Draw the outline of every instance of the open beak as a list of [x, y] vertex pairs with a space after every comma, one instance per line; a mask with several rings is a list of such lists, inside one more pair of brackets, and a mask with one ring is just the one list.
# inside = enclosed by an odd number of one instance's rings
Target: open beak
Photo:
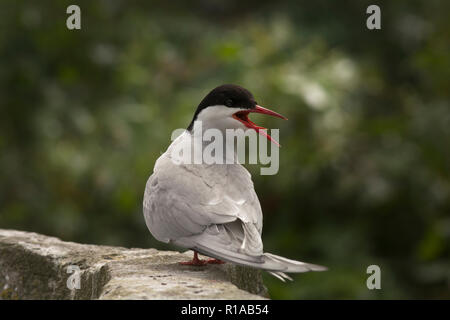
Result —
[[279, 143], [264, 131], [266, 128], [258, 126], [250, 120], [249, 121], [248, 114], [251, 113], [258, 113], [265, 114], [277, 117], [282, 119], [287, 120], [285, 117], [273, 111], [260, 106], [256, 104], [255, 108], [239, 111], [233, 114], [233, 118], [243, 123], [246, 127], [251, 128], [257, 131], [260, 135], [264, 136], [269, 140], [276, 144], [279, 148], [280, 147]]

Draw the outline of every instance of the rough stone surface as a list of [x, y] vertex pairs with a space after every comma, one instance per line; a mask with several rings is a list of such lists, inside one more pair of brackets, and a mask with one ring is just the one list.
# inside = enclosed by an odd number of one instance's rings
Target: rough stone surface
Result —
[[[155, 249], [131, 249], [115, 247], [79, 244], [71, 242], [64, 242], [56, 238], [28, 232], [0, 229], [0, 299], [263, 299], [268, 293], [262, 282], [260, 271], [227, 263], [222, 265], [209, 265], [205, 267], [195, 267], [179, 265], [178, 262], [191, 259], [192, 251], [183, 253], [168, 251], [159, 251]], [[80, 269], [80, 289], [68, 289], [67, 280], [72, 274], [67, 272], [70, 265], [77, 265]]]

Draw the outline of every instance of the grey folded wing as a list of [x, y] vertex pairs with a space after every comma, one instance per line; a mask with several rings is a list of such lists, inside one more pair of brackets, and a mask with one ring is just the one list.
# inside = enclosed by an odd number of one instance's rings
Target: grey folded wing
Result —
[[147, 182], [144, 198], [144, 214], [148, 228], [159, 241], [170, 242], [188, 248], [195, 249], [206, 254], [217, 252], [217, 257], [223, 259], [230, 254], [256, 257], [261, 256], [263, 248], [261, 237], [262, 225], [262, 214], [260, 205], [251, 180], [251, 176], [245, 168], [238, 164], [222, 165], [186, 165], [173, 163], [167, 155], [163, 154], [156, 163], [154, 172]]

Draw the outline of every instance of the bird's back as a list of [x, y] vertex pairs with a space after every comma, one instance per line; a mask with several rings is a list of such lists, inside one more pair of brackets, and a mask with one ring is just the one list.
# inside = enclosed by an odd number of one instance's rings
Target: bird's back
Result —
[[[252, 183], [250, 174], [241, 164], [178, 164], [174, 162], [170, 152], [173, 145], [160, 157], [155, 164], [154, 171], [147, 183], [144, 196], [144, 214], [147, 225], [152, 234], [160, 241], [169, 242], [194, 235], [201, 234], [209, 225], [229, 223], [237, 220], [254, 225], [257, 231], [261, 234], [262, 226], [262, 214], [260, 205]], [[184, 143], [176, 139], [174, 143]]]

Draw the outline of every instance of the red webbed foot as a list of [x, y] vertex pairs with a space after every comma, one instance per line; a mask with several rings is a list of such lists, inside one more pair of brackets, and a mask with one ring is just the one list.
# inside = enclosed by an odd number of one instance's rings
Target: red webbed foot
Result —
[[202, 260], [198, 258], [198, 253], [194, 251], [194, 256], [192, 260], [184, 262], [180, 262], [178, 263], [182, 265], [197, 266], [205, 266], [208, 262], [206, 260]]

